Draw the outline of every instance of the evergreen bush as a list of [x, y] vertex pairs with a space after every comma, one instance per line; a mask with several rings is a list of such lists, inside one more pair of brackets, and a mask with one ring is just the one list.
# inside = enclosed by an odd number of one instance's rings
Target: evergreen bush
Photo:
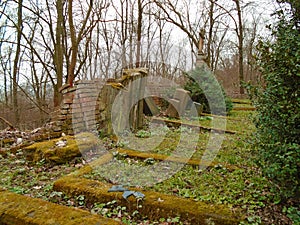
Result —
[[184, 89], [190, 92], [191, 99], [195, 102], [201, 103], [203, 106], [203, 111], [207, 113], [220, 114], [224, 115], [232, 110], [233, 107], [231, 99], [227, 97], [223, 89], [219, 84], [214, 75], [205, 65], [201, 67], [196, 67], [196, 69], [190, 72], [187, 77], [188, 79], [184, 87]]

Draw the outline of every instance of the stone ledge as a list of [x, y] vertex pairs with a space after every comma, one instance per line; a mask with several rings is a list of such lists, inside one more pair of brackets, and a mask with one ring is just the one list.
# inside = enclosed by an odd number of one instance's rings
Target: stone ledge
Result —
[[[179, 197], [172, 195], [168, 195], [152, 191], [146, 191], [142, 189], [134, 189], [132, 190], [141, 191], [147, 197], [141, 202], [143, 207], [139, 209], [141, 214], [153, 220], [157, 220], [163, 217], [173, 217], [180, 216], [181, 219], [191, 222], [191, 224], [199, 224], [203, 225], [207, 224], [224, 225], [232, 225], [237, 224], [245, 218], [239, 210], [232, 210], [226, 206], [210, 204], [198, 201], [197, 202], [191, 199]], [[107, 192], [112, 185], [108, 183], [98, 182], [100, 181], [82, 178], [82, 176], [93, 171], [93, 168], [109, 162], [113, 157], [112, 153], [107, 153], [78, 170], [58, 180], [54, 184], [54, 188], [55, 190], [64, 192], [70, 195], [84, 195], [88, 201], [93, 202], [107, 203], [113, 200], [117, 200], [119, 204], [124, 205], [129, 209], [137, 209], [137, 200], [134, 198], [123, 199], [121, 192]], [[133, 153], [127, 150], [125, 154]], [[120, 148], [119, 152], [123, 152]], [[193, 164], [193, 160], [189, 163]]]
[[193, 128], [197, 128], [205, 130], [210, 131], [221, 133], [235, 134], [239, 133], [237, 131], [233, 131], [225, 129], [210, 127], [203, 126], [199, 124], [195, 124], [182, 122], [179, 120], [174, 120], [158, 117], [152, 117], [152, 118], [151, 122], [155, 122], [160, 123], [165, 122], [163, 123], [169, 124], [167, 123], [175, 125], [177, 127], [181, 126], [185, 126]]
[[150, 153], [133, 150], [129, 149], [119, 148], [117, 150], [118, 153], [125, 154], [129, 157], [134, 158], [138, 158], [143, 159], [154, 158], [152, 159], [163, 161], [163, 160], [173, 162], [181, 163], [194, 166], [199, 166], [210, 167], [221, 166], [225, 168], [230, 171], [233, 171], [239, 168], [238, 166], [222, 163], [206, 161], [196, 159], [192, 159], [180, 157], [171, 156], [160, 154], [154, 153]]
[[69, 195], [84, 195], [88, 201], [93, 202], [106, 203], [117, 199], [118, 204], [123, 205], [132, 210], [137, 209], [137, 203], [143, 207], [139, 207], [139, 211], [142, 215], [146, 216], [151, 220], [157, 220], [160, 218], [174, 217], [179, 216], [183, 220], [191, 222], [191, 224], [199, 224], [203, 225], [207, 224], [224, 225], [230, 225], [239, 224], [239, 221], [244, 220], [242, 214], [238, 211], [233, 211], [226, 206], [209, 204], [202, 202], [197, 202], [193, 200], [151, 191], [146, 191], [139, 189], [132, 189], [134, 190], [141, 191], [146, 197], [141, 201], [137, 201], [134, 197], [129, 197], [126, 201], [122, 196], [122, 192], [108, 192], [111, 184], [99, 182], [99, 181], [82, 178], [79, 178], [69, 175], [55, 182], [54, 189], [68, 194]]
[[42, 200], [20, 195], [6, 191], [0, 189], [0, 224], [7, 225], [14, 225], [18, 224], [29, 225], [73, 225], [103, 225], [101, 224], [113, 225], [122, 224], [114, 220], [109, 219], [96, 215], [94, 215], [86, 211], [65, 206], [59, 205]]

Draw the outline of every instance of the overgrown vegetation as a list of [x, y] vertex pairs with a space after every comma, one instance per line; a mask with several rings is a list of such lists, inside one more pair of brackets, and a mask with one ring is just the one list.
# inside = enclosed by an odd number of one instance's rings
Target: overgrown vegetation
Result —
[[[264, 80], [264, 84], [260, 87], [256, 88], [254, 94], [254, 98], [258, 113], [256, 122], [257, 130], [257, 149], [259, 165], [262, 167], [264, 174], [274, 182], [274, 189], [280, 192], [282, 198], [286, 200], [291, 197], [299, 197], [300, 193], [300, 138], [300, 114], [299, 110], [300, 106], [300, 48], [299, 5], [298, 8], [292, 7], [291, 13], [280, 11], [276, 13], [279, 18], [278, 24], [271, 28], [275, 39], [273, 42], [260, 43], [259, 48], [261, 54], [259, 60]], [[290, 6], [295, 6], [300, 3], [296, 2]], [[298, 225], [300, 221], [300, 217], [298, 217]]]
[[[268, 178], [263, 176], [260, 169], [254, 164], [255, 153], [252, 149], [251, 136], [255, 130], [250, 118], [253, 112], [233, 111], [228, 120], [227, 127], [240, 132], [236, 134], [225, 134], [225, 139], [213, 165], [202, 171], [196, 166], [187, 165], [174, 176], [159, 183], [149, 189], [192, 199], [196, 201], [204, 201], [210, 204], [224, 204], [233, 209], [242, 209], [248, 218], [240, 224], [291, 224], [291, 218], [295, 221], [299, 214], [299, 209], [294, 205], [280, 203], [280, 197], [278, 193], [272, 191], [273, 185]], [[59, 191], [54, 191], [52, 187], [55, 180], [72, 172], [84, 165], [85, 159], [77, 158], [66, 164], [58, 165], [52, 165], [43, 159], [34, 163], [26, 160], [26, 151], [21, 149], [14, 153], [8, 151], [4, 157], [0, 157], [0, 186], [14, 192], [40, 198], [56, 203], [87, 210], [110, 218], [114, 218], [127, 224], [187, 224], [179, 218], [162, 218], [158, 221], [151, 221], [139, 214], [139, 210], [132, 212], [115, 202], [90, 202], [85, 195], [71, 196]], [[156, 137], [165, 136], [165, 142], [153, 152], [161, 154], [170, 154], [176, 141], [180, 135], [179, 130], [162, 126], [155, 130], [140, 132], [137, 137], [146, 145], [150, 145]], [[143, 159], [131, 158], [127, 155], [117, 154], [116, 158], [124, 162], [124, 168], [127, 166], [131, 167], [136, 164], [144, 166], [156, 164], [156, 160], [152, 158]], [[206, 146], [208, 131], [198, 133], [200, 138], [193, 159], [201, 157]], [[103, 146], [114, 153], [119, 145], [125, 148], [132, 140], [128, 138], [126, 143], [118, 143], [112, 142], [107, 139], [102, 139]], [[112, 179], [112, 176], [107, 176], [99, 170], [94, 170], [93, 172], [82, 176], [89, 179], [97, 179], [107, 182], [107, 177]], [[203, 125], [209, 125], [214, 118], [200, 117], [190, 122], [198, 121]], [[185, 134], [190, 134], [193, 130], [188, 129], [181, 131]], [[113, 172], [111, 169], [105, 172]], [[194, 141], [193, 139], [187, 141]]]
[[[299, 209], [286, 205], [284, 206], [280, 204], [280, 195], [273, 191], [273, 183], [262, 175], [260, 168], [254, 163], [255, 153], [252, 148], [251, 136], [255, 130], [254, 126], [251, 122], [252, 116], [252, 112], [238, 111], [233, 111], [227, 125], [233, 130], [239, 131], [239, 134], [227, 134], [218, 155], [215, 159], [213, 165], [202, 171], [201, 172], [197, 166], [187, 165], [171, 177], [151, 187], [147, 187], [147, 190], [154, 190], [158, 192], [179, 196], [192, 199], [196, 201], [203, 201], [212, 204], [223, 204], [236, 209], [243, 209], [247, 216], [246, 220], [241, 222], [241, 225], [268, 224], [291, 224], [288, 217], [297, 215]], [[153, 158], [141, 159], [131, 157], [127, 154], [115, 153], [114, 155], [116, 159], [120, 160], [120, 167], [116, 168], [111, 167], [110, 163], [96, 167], [91, 173], [83, 175], [84, 178], [99, 180], [104, 182], [109, 178], [115, 181], [113, 176], [120, 176], [123, 172], [119, 172], [122, 165], [122, 170], [125, 174], [132, 170], [136, 166], [150, 166], [158, 162]], [[178, 139], [178, 134], [179, 130], [173, 129], [164, 126], [157, 130], [151, 130], [149, 138], [143, 138], [144, 145], [148, 146], [152, 146], [156, 136], [161, 136], [164, 130], [167, 130], [166, 137], [163, 143], [151, 152], [168, 155], [174, 150], [174, 140]], [[204, 132], [199, 135], [199, 140], [197, 146], [197, 150], [191, 159], [200, 159], [206, 146], [208, 132]], [[127, 138], [127, 142], [118, 143], [124, 148], [131, 146], [131, 139]], [[201, 124], [208, 125], [206, 117], [198, 118]], [[128, 182], [122, 175], [122, 181]], [[193, 130], [187, 130], [183, 132], [193, 132]], [[190, 143], [196, 140], [189, 139]], [[145, 180], [149, 180], [145, 174]], [[135, 174], [133, 171], [128, 174]]]
[[[203, 66], [204, 67], [198, 67], [194, 70], [189, 73], [187, 77], [188, 79], [184, 87], [186, 90], [190, 91], [191, 99], [194, 101], [202, 104], [204, 112], [210, 113], [213, 111], [214, 114], [225, 114], [231, 111], [233, 106], [231, 100], [226, 95], [222, 87], [218, 83], [214, 75], [210, 70]], [[225, 106], [223, 105], [225, 101]]]

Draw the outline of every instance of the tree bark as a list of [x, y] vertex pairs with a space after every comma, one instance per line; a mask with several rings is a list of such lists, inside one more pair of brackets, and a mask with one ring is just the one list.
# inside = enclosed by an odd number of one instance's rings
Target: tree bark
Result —
[[53, 88], [54, 92], [54, 98], [53, 103], [54, 101], [54, 107], [58, 107], [60, 104], [62, 100], [62, 96], [59, 90], [62, 85], [63, 81], [63, 56], [64, 52], [63, 43], [63, 26], [64, 21], [63, 14], [63, 0], [57, 0], [56, 4], [57, 18], [56, 34], [55, 38], [54, 55], [54, 61], [55, 65], [57, 82], [56, 83]]
[[136, 67], [138, 68], [140, 66], [141, 56], [141, 47], [142, 31], [142, 27], [143, 11], [142, 0], [138, 0], [138, 13], [137, 30], [137, 44], [136, 61]]
[[73, 5], [72, 0], [68, 0], [68, 19], [70, 31], [71, 41], [71, 58], [70, 63], [68, 68], [67, 83], [72, 87], [76, 75], [75, 71], [79, 49], [80, 42], [82, 41], [88, 20], [90, 16], [92, 10], [93, 4], [93, 0], [90, 0], [89, 5], [89, 7], [86, 15], [78, 32], [76, 35], [76, 31], [73, 18]]
[[214, 1], [210, 1], [209, 16], [209, 29], [208, 33], [207, 48], [207, 63], [213, 70], [213, 63], [211, 59], [211, 48], [213, 32], [214, 20], [213, 16], [214, 14], [213, 9], [214, 11]]
[[243, 81], [244, 83], [244, 65], [243, 46], [243, 39], [244, 41], [243, 32], [242, 13], [239, 0], [233, 0], [235, 3], [238, 16], [238, 29], [237, 33], [238, 39], [238, 52], [239, 58], [238, 56], [239, 64], [239, 80], [240, 90], [240, 94], [244, 94]]
[[18, 126], [20, 122], [20, 113], [18, 103], [18, 83], [19, 65], [21, 49], [21, 41], [23, 25], [22, 11], [23, 5], [23, 0], [19, 0], [18, 3], [18, 10], [17, 17], [18, 15], [17, 28], [16, 26], [17, 32], [17, 43], [15, 56], [14, 60], [13, 71], [13, 104], [14, 114], [15, 124]]

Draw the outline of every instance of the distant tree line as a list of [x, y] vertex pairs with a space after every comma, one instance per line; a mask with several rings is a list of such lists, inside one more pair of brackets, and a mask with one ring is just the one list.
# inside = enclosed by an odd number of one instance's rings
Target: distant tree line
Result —
[[[45, 118], [52, 108], [60, 106], [61, 98], [60, 88], [65, 84], [73, 85], [74, 81], [80, 79], [109, 78], [113, 77], [123, 68], [129, 65], [140, 66], [140, 62], [157, 62], [161, 65], [170, 65], [181, 70], [189, 71], [195, 63], [200, 30], [205, 29], [205, 52], [209, 66], [220, 78], [224, 85], [244, 94], [244, 82], [259, 82], [260, 78], [253, 62], [256, 54], [255, 46], [262, 28], [260, 24], [264, 24], [262, 13], [257, 10], [262, 6], [253, 1], [232, 0], [234, 1], [218, 0], [197, 1], [193, 0], [172, 1], [168, 0], [113, 0], [59, 0], [41, 1], [19, 0], [5, 0], [0, 2], [0, 49], [1, 53], [0, 62], [1, 108], [5, 107], [11, 109], [14, 124], [19, 124], [23, 117], [20, 106], [22, 95], [29, 97], [30, 101]], [[159, 65], [157, 73], [172, 77], [171, 70]], [[50, 89], [52, 97], [50, 102], [48, 98]]]

